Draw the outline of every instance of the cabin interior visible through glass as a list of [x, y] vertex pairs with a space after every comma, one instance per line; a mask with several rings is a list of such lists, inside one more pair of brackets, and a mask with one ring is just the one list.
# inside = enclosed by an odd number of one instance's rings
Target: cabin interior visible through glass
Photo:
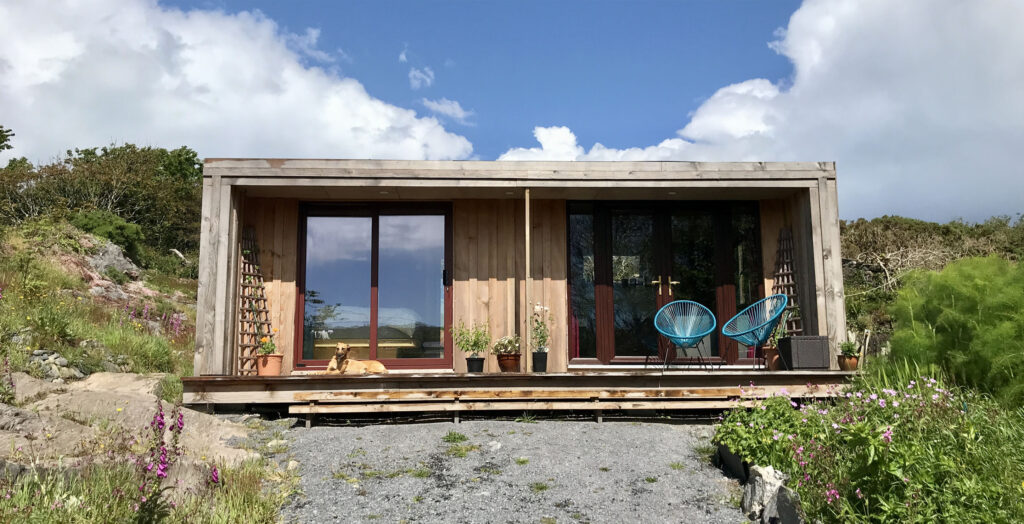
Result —
[[[670, 344], [654, 330], [653, 319], [659, 308], [674, 300], [693, 300], [707, 306], [721, 322], [764, 296], [758, 201], [569, 201], [567, 208], [567, 234], [569, 358], [571, 364], [627, 364], [663, 360]], [[382, 360], [388, 367], [451, 368], [453, 349], [445, 331], [451, 327], [451, 204], [408, 204], [304, 204], [300, 210], [300, 244], [298, 310], [301, 326], [295, 360], [297, 367], [324, 367], [340, 341], [352, 346], [352, 358]], [[753, 357], [716, 331], [703, 342], [701, 350], [723, 364], [745, 364]], [[673, 355], [677, 362], [689, 362], [697, 353], [693, 349]]]

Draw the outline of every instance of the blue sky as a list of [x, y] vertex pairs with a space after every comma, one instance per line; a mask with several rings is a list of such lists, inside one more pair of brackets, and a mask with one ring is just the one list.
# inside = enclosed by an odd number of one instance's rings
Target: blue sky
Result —
[[941, 0], [664, 1], [260, 2], [233, 0], [51, 0], [47, 2], [0, 1], [0, 124], [15, 131], [12, 150], [0, 152], [0, 162], [23, 155], [36, 164], [56, 160], [68, 149], [123, 142], [172, 148], [187, 144], [204, 157], [244, 157], [631, 161], [837, 161], [841, 218], [896, 214], [932, 220], [977, 219], [1024, 212], [1024, 172], [1017, 153], [1024, 139], [1024, 2]]
[[[259, 10], [289, 32], [302, 34], [308, 27], [320, 30], [317, 47], [338, 59], [331, 65], [306, 56], [307, 64], [337, 68], [340, 74], [357, 78], [372, 95], [389, 103], [427, 113], [420, 99], [450, 98], [475, 113], [468, 126], [453, 124], [449, 128], [469, 138], [480, 159], [494, 159], [510, 148], [531, 143], [533, 126], [566, 125], [585, 143], [600, 142], [606, 146], [620, 148], [655, 142], [673, 134], [691, 111], [722, 86], [754, 77], [783, 80], [793, 73], [790, 62], [767, 47], [776, 29], [784, 27], [799, 1], [680, 2], [639, 0], [627, 3], [606, 1], [440, 2], [338, 2], [210, 1], [168, 2], [183, 8], [213, 8], [231, 12]], [[407, 77], [411, 68], [430, 68], [436, 76], [432, 85], [413, 90]], [[403, 50], [408, 62], [398, 62]]]

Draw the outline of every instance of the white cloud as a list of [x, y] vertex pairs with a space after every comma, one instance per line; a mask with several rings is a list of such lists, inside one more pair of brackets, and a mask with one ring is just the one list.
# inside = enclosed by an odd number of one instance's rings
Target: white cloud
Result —
[[433, 70], [429, 67], [424, 67], [422, 70], [414, 67], [410, 69], [408, 76], [411, 88], [414, 90], [420, 89], [422, 87], [428, 87], [433, 84], [435, 76]]
[[409, 47], [405, 46], [398, 56], [398, 61], [401, 63], [407, 63], [408, 61], [407, 54], [408, 48]]
[[14, 150], [0, 154], [0, 160], [23, 155], [34, 161], [48, 161], [69, 148], [101, 145], [123, 141], [166, 147], [192, 146], [203, 156], [402, 158], [462, 159], [472, 155], [472, 144], [464, 137], [448, 132], [435, 117], [418, 118], [413, 110], [388, 104], [368, 94], [360, 82], [302, 62], [306, 57], [318, 62], [331, 62], [333, 57], [317, 49], [318, 30], [312, 29], [298, 35], [286, 33], [259, 12], [181, 11], [159, 6], [148, 0], [102, 0], [86, 4], [71, 1], [59, 3], [16, 2], [0, 4], [0, 30], [5, 42], [0, 48], [0, 124], [15, 130]]
[[920, 0], [806, 0], [771, 47], [791, 60], [795, 74], [781, 83], [756, 78], [721, 88], [699, 107], [675, 137], [646, 148], [608, 149], [597, 143], [586, 152], [567, 128], [539, 128], [534, 131], [542, 147], [509, 149], [502, 159], [651, 160], [837, 160], [842, 217], [901, 214], [940, 221], [961, 216], [972, 220], [1024, 211], [1024, 172], [1017, 157], [1024, 140], [1024, 97], [1020, 96], [1024, 70], [1024, 2], [975, 2]]
[[446, 98], [442, 98], [438, 100], [432, 100], [424, 98], [420, 101], [427, 109], [434, 113], [446, 116], [464, 125], [469, 125], [468, 118], [474, 115], [473, 111], [464, 109], [458, 101], [450, 100]]

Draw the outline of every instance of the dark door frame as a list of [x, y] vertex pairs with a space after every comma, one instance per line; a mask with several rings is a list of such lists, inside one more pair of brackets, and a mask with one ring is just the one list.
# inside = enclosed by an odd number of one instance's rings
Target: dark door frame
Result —
[[379, 222], [379, 216], [428, 214], [444, 216], [444, 268], [441, 275], [444, 295], [443, 357], [438, 359], [417, 358], [380, 360], [386, 367], [396, 369], [451, 369], [453, 365], [453, 347], [451, 329], [453, 318], [452, 295], [452, 204], [448, 202], [368, 202], [350, 203], [328, 202], [300, 202], [297, 239], [296, 298], [295, 330], [293, 354], [294, 368], [308, 370], [325, 369], [330, 360], [303, 359], [302, 354], [303, 347], [306, 280], [306, 224], [308, 216], [340, 216], [368, 217], [372, 219], [371, 248], [370, 330], [369, 334], [370, 360], [377, 357]]
[[[596, 335], [596, 359], [570, 354], [570, 364], [588, 365], [605, 364], [648, 364], [652, 359], [641, 356], [615, 356], [614, 298], [612, 278], [612, 237], [611, 216], [613, 211], [634, 209], [653, 216], [654, 258], [662, 284], [656, 294], [656, 307], [660, 308], [672, 300], [668, 292], [662, 293], [671, 277], [672, 264], [671, 241], [670, 221], [674, 207], [682, 206], [711, 213], [714, 231], [715, 283], [715, 304], [712, 310], [718, 322], [715, 334], [718, 338], [719, 356], [712, 357], [712, 362], [728, 364], [752, 364], [755, 360], [740, 356], [737, 343], [721, 334], [721, 325], [737, 313], [735, 276], [736, 264], [732, 250], [735, 239], [735, 232], [731, 222], [733, 206], [742, 203], [753, 203], [758, 221], [758, 235], [760, 234], [759, 201], [594, 201], [585, 203], [593, 206], [594, 288]], [[664, 337], [659, 336], [659, 359], [663, 359], [670, 344]], [[572, 296], [571, 288], [567, 294], [568, 308], [567, 326], [573, 325]], [[572, 286], [571, 257], [567, 256], [567, 285]], [[695, 363], [695, 358], [674, 356], [673, 363]], [[569, 348], [576, 347], [576, 333], [570, 329]], [[566, 231], [566, 254], [571, 253], [571, 235]], [[566, 223], [569, 228], [572, 200], [566, 208]], [[764, 296], [763, 285], [759, 285], [760, 296]]]

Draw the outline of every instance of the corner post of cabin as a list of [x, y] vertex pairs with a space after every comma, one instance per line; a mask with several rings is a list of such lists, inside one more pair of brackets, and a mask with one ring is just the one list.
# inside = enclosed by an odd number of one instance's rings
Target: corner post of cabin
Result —
[[[823, 278], [827, 323], [827, 333], [831, 346], [836, 349], [840, 343], [846, 340], [846, 332], [844, 292], [840, 246], [837, 188], [834, 165], [832, 162], [830, 171], [826, 175], [818, 177], [818, 203], [811, 203], [820, 207], [822, 229], [821, 234]], [[831, 359], [833, 369], [837, 368], [837, 352], [833, 351]]]
[[215, 298], [216, 261], [218, 246], [218, 237], [217, 233], [220, 201], [221, 178], [209, 176], [211, 169], [206, 169], [207, 174], [203, 179], [200, 240], [200, 255], [198, 263], [198, 279], [196, 321], [196, 349], [194, 357], [194, 373], [198, 375], [211, 374], [210, 360], [212, 353], [216, 351], [214, 340], [214, 315], [217, 308]]
[[524, 297], [525, 309], [523, 313], [526, 319], [526, 332], [521, 335], [521, 352], [525, 355], [522, 359], [521, 370], [525, 372], [529, 370], [531, 365], [530, 359], [532, 355], [530, 351], [530, 325], [532, 309], [531, 294], [532, 283], [531, 266], [531, 197], [530, 188], [524, 190], [524, 230], [525, 245], [524, 259], [525, 263], [524, 267], [525, 273], [524, 277], [525, 281]]

